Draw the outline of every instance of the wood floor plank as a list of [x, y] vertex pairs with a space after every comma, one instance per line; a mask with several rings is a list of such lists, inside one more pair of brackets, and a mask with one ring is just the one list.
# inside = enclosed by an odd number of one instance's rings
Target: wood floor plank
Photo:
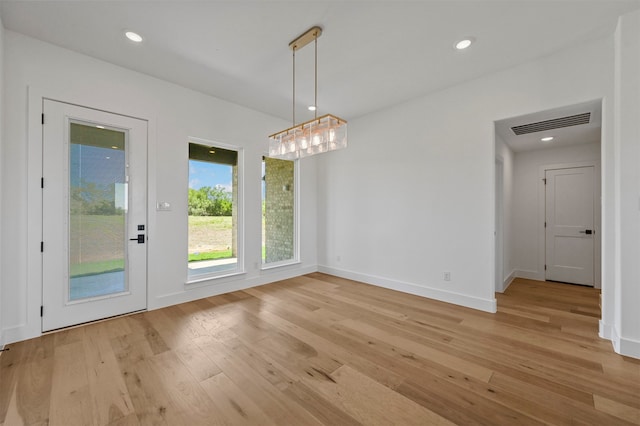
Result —
[[609, 341], [598, 338], [599, 291], [592, 288], [516, 279], [503, 294], [497, 294], [498, 313], [492, 314], [393, 291], [320, 273], [314, 273], [271, 284], [46, 334], [39, 338], [7, 345], [8, 351], [0, 353], [0, 426], [33, 425], [67, 426], [226, 425], [364, 425], [393, 424], [530, 425], [640, 426], [640, 360], [616, 355]]
[[282, 392], [303, 407], [308, 411], [323, 424], [328, 425], [353, 426], [357, 426], [363, 424], [354, 418], [323, 397], [308, 386], [300, 382], [294, 382]]
[[598, 410], [618, 418], [629, 422], [632, 424], [640, 424], [640, 409], [636, 407], [632, 407], [624, 404], [601, 396], [596, 394], [594, 397], [595, 408]]
[[52, 383], [49, 419], [51, 424], [56, 425], [80, 426], [97, 425], [97, 417], [94, 417], [93, 406], [91, 397], [83, 342], [76, 342], [56, 347], [54, 355]]
[[89, 386], [89, 391], [92, 398], [94, 418], [99, 425], [110, 424], [135, 412], [125, 382], [120, 374], [114, 374], [118, 369], [117, 361], [110, 342], [110, 336], [114, 335], [105, 321], [88, 326], [83, 343]]
[[20, 343], [7, 346], [0, 356], [0, 424], [6, 421], [11, 404], [13, 402], [11, 419], [17, 419], [16, 410], [17, 410], [15, 402], [17, 381], [20, 374], [23, 369], [22, 364], [26, 362], [26, 354], [30, 345], [30, 341], [20, 342]]
[[369, 336], [379, 338], [387, 343], [443, 365], [452, 368], [465, 374], [483, 381], [488, 382], [493, 372], [493, 371], [468, 361], [458, 358], [450, 353], [443, 352], [402, 337], [390, 334], [379, 329], [359, 321], [349, 320], [345, 320], [340, 324], [358, 332]]
[[220, 417], [219, 420], [214, 417], [211, 424], [219, 424], [242, 425], [256, 424], [265, 425], [274, 425], [276, 424], [249, 398], [245, 392], [235, 385], [225, 374], [221, 372], [217, 375], [209, 378], [202, 383], [202, 387], [209, 396], [216, 408], [214, 411], [215, 415]]
[[172, 351], [167, 351], [141, 362], [149, 364], [149, 375], [156, 384], [158, 393], [162, 389], [162, 399], [167, 402], [168, 411], [174, 409], [178, 411], [171, 412], [171, 418], [167, 417], [167, 423], [172, 424], [182, 423], [192, 425], [208, 425], [215, 414], [211, 400], [195, 378], [191, 375], [178, 356]]
[[196, 343], [192, 342], [192, 343], [178, 347], [175, 351], [182, 362], [194, 377], [199, 381], [203, 381], [220, 373], [221, 373], [221, 369], [204, 353]]
[[374, 378], [379, 382], [389, 387], [393, 387], [401, 383], [404, 379], [401, 375], [369, 359], [368, 348], [364, 345], [346, 338], [338, 333], [320, 325], [316, 322], [307, 320], [286, 309], [269, 306], [265, 306], [262, 316], [268, 319], [270, 323], [277, 325], [288, 333], [314, 347], [319, 348], [332, 359], [342, 364], [346, 364]]
[[581, 422], [585, 424], [612, 425], [618, 424], [620, 425], [625, 424], [605, 411], [595, 407], [593, 395], [590, 395], [589, 401], [584, 401], [571, 397], [571, 395], [562, 395], [555, 392], [549, 392], [547, 388], [539, 386], [527, 380], [519, 380], [513, 376], [497, 373], [492, 378], [490, 384], [500, 390], [509, 394], [530, 400], [533, 406], [538, 405], [545, 408], [549, 411], [559, 413], [570, 418], [570, 422]]
[[49, 420], [49, 411], [52, 386], [53, 357], [48, 357], [37, 361], [31, 361], [25, 364], [21, 371], [16, 387], [17, 405], [19, 409], [20, 418], [24, 421], [24, 424], [48, 424]]
[[210, 353], [214, 360], [221, 368], [226, 377], [230, 378], [271, 420], [277, 424], [316, 425], [320, 424], [314, 417], [295, 402], [287, 399], [275, 386], [254, 371], [253, 366], [236, 357], [234, 350], [227, 347], [221, 343], [209, 343], [208, 348]]
[[147, 387], [152, 387], [158, 383], [142, 381], [141, 377], [147, 369], [144, 362], [154, 356], [153, 352], [146, 338], [140, 334], [132, 334], [111, 339], [111, 344], [119, 366], [119, 372], [122, 376], [133, 404], [138, 422], [142, 425], [166, 425], [166, 409], [155, 397], [153, 389], [147, 391]]
[[302, 381], [312, 389], [316, 390], [335, 405], [363, 424], [385, 424], [422, 425], [426, 424], [433, 425], [453, 425], [453, 423], [433, 412], [408, 399], [347, 366], [342, 366], [331, 375], [332, 380], [320, 382], [306, 379]]

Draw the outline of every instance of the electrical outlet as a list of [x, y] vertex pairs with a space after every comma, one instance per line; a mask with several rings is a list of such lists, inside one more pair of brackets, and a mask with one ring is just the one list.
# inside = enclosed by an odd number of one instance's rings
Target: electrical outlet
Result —
[[445, 282], [446, 281], [451, 281], [451, 273], [449, 272], [444, 272], [443, 277]]

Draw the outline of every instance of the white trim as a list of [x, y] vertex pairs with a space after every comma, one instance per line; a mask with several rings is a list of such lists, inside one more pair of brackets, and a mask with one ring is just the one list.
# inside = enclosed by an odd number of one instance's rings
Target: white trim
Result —
[[[27, 172], [27, 234], [26, 253], [22, 253], [26, 260], [25, 306], [21, 309], [24, 313], [19, 324], [14, 324], [3, 329], [4, 344], [30, 339], [42, 335], [42, 323], [40, 315], [40, 306], [43, 302], [42, 287], [42, 258], [39, 245], [42, 240], [42, 197], [40, 185], [42, 174], [42, 132], [41, 115], [43, 111], [43, 100], [48, 99], [140, 119], [147, 121], [148, 128], [148, 145], [147, 172], [149, 177], [156, 174], [155, 155], [156, 118], [143, 111], [132, 109], [127, 105], [120, 105], [115, 100], [113, 104], [96, 104], [90, 92], [78, 95], [73, 95], [50, 88], [27, 87], [27, 161], [25, 165]], [[155, 240], [155, 211], [156, 183], [149, 179], [147, 191], [148, 207], [148, 239]], [[147, 305], [149, 302], [149, 294], [147, 290]], [[147, 250], [153, 250], [150, 245]]]
[[503, 291], [497, 291], [500, 293], [504, 293], [515, 279], [517, 278], [516, 272], [518, 272], [516, 270], [512, 270], [508, 276], [504, 279], [502, 286]]
[[263, 263], [260, 269], [262, 271], [267, 271], [269, 270], [287, 266], [296, 265], [302, 263], [298, 260], [287, 260], [283, 261], [275, 262], [264, 264]]
[[32, 338], [39, 337], [42, 333], [40, 329], [36, 330], [33, 330], [33, 327], [28, 327], [28, 324], [24, 323], [11, 327], [3, 329], [5, 339], [4, 344], [9, 344], [30, 339]]
[[361, 282], [385, 288], [441, 301], [492, 313], [497, 312], [497, 303], [495, 298], [489, 299], [484, 299], [446, 291], [413, 283], [399, 281], [377, 276], [359, 273], [351, 271], [320, 265], [318, 265], [318, 271], [336, 276]]
[[614, 347], [616, 350], [616, 352], [622, 355], [635, 358], [640, 359], [640, 341], [636, 340], [619, 337], [617, 346], [614, 343]]
[[612, 327], [604, 323], [603, 319], [599, 320], [599, 337], [604, 338], [602, 339], [612, 340]]
[[494, 234], [494, 292], [503, 292], [506, 288], [504, 285], [504, 251], [505, 247], [504, 242], [504, 158], [500, 155], [496, 155], [494, 166], [494, 221], [495, 225]]
[[606, 339], [610, 339], [612, 343], [615, 352], [621, 355], [640, 359], [640, 341], [626, 338], [620, 336], [615, 327], [609, 326], [600, 321], [600, 325], [599, 336]]
[[[286, 161], [292, 161], [294, 164], [294, 213], [294, 238], [294, 258], [283, 260], [278, 262], [264, 263], [261, 254], [260, 269], [262, 271], [301, 263], [300, 256], [300, 212], [300, 173], [301, 164], [300, 159], [289, 160], [283, 159]], [[264, 157], [280, 160], [284, 160], [277, 158], [271, 157], [267, 154], [263, 154], [261, 161], [264, 165]], [[261, 226], [261, 233], [263, 233], [262, 224]], [[261, 203], [265, 200], [261, 198]], [[262, 188], [261, 190], [261, 196], [262, 197]]]
[[517, 269], [513, 271], [514, 276], [518, 278], [530, 279], [531, 280], [544, 281], [544, 274], [542, 274], [538, 271], [526, 270], [517, 270]]
[[611, 341], [614, 351], [621, 355], [640, 359], [640, 341], [620, 337], [615, 327], [609, 325], [600, 320], [599, 323], [599, 337]]
[[222, 272], [210, 274], [194, 275], [192, 280], [185, 282], [185, 290], [189, 290], [193, 288], [197, 288], [199, 284], [200, 285], [210, 285], [215, 284], [217, 280], [225, 278], [232, 278], [241, 275], [246, 275], [246, 271], [233, 271], [228, 273]]
[[[190, 286], [207, 281], [232, 276], [246, 274], [244, 254], [246, 243], [244, 230], [245, 226], [244, 213], [244, 147], [196, 137], [187, 137], [187, 150], [190, 143], [219, 148], [237, 152], [237, 195], [238, 199], [237, 212], [236, 237], [236, 241], [238, 245], [236, 253], [237, 265], [235, 270], [224, 271], [190, 276], [188, 271], [188, 260], [185, 266], [186, 279], [185, 286]], [[189, 176], [187, 176], [187, 187], [186, 196], [188, 199], [189, 180]], [[188, 243], [185, 251], [188, 259]], [[189, 167], [187, 167], [187, 173], [189, 173]], [[187, 221], [189, 216], [187, 211]], [[191, 160], [187, 155], [188, 161]]]
[[594, 186], [594, 288], [601, 289], [601, 274], [602, 264], [601, 241], [601, 216], [602, 206], [600, 201], [601, 197], [602, 176], [599, 160], [568, 163], [549, 164], [539, 166], [538, 193], [538, 261], [539, 278], [533, 278], [543, 281], [546, 279], [544, 267], [546, 260], [546, 235], [545, 231], [546, 211], [546, 190], [544, 181], [547, 170], [557, 170], [570, 168], [589, 167], [594, 167], [594, 174], [599, 181]]
[[239, 279], [222, 282], [215, 282], [209, 285], [191, 287], [183, 292], [179, 292], [158, 296], [149, 303], [148, 310], [153, 310], [165, 307], [188, 302], [204, 298], [241, 290], [300, 276], [319, 271], [316, 265], [288, 270], [279, 270], [275, 273], [271, 273], [247, 279]]

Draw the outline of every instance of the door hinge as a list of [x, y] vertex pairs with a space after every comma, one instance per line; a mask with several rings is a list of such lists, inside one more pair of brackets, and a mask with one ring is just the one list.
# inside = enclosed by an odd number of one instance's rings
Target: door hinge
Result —
[[544, 267], [545, 271], [547, 270], [547, 266], [545, 263]]
[[542, 179], [544, 184], [546, 185], [547, 181], [547, 180], [548, 179], [544, 178]]
[[44, 126], [45, 122], [45, 116], [43, 112], [41, 115], [41, 124], [43, 124]]
[[43, 317], [43, 305], [41, 305], [40, 314], [41, 317]]
[[544, 225], [545, 229], [547, 227], [547, 223], [545, 220]]
[[41, 180], [41, 188], [44, 188], [44, 177], [42, 177]]
[[45, 251], [44, 250], [44, 243], [45, 242], [41, 241], [41, 252]]

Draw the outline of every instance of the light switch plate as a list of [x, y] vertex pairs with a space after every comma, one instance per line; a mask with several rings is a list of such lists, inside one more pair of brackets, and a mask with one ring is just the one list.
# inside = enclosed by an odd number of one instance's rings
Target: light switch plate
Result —
[[162, 201], [160, 202], [158, 202], [157, 205], [156, 210], [159, 211], [171, 211], [171, 203]]

